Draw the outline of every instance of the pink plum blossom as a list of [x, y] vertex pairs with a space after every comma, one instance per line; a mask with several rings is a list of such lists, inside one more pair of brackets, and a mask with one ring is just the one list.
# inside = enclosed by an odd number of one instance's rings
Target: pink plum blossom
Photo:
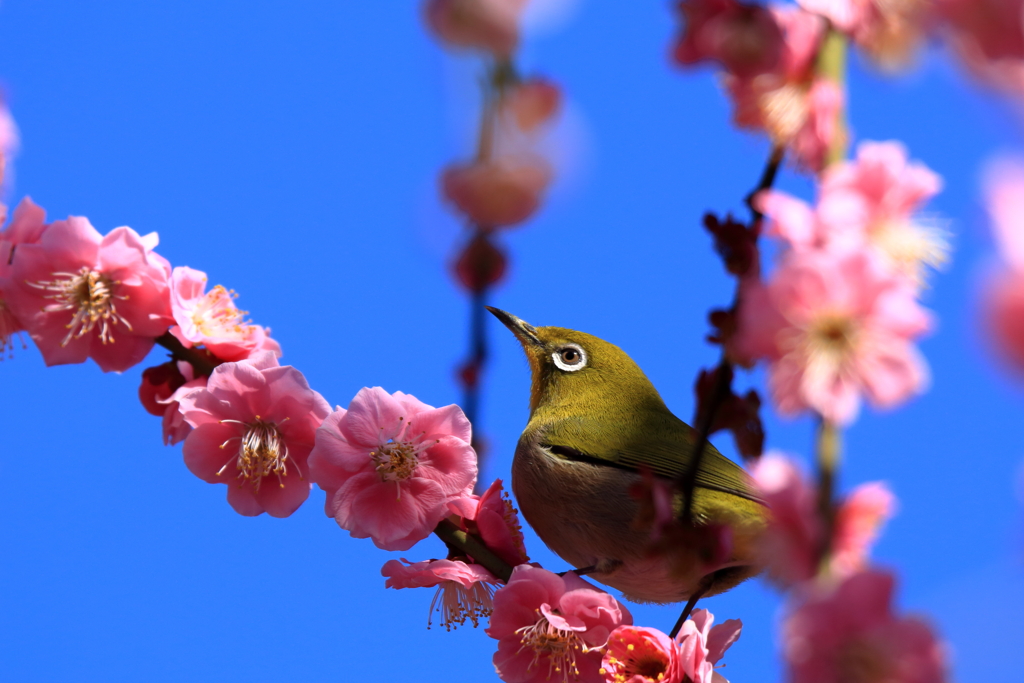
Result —
[[762, 5], [741, 3], [736, 0], [685, 0], [677, 5], [684, 18], [684, 29], [674, 46], [673, 57], [678, 64], [688, 65], [707, 60], [719, 62], [728, 73], [739, 78], [749, 78], [777, 69], [783, 48], [783, 34], [774, 14]]
[[604, 655], [600, 672], [608, 683], [682, 683], [683, 679], [679, 648], [676, 642], [667, 635], [653, 628], [626, 625], [617, 627], [611, 634]]
[[770, 7], [770, 11], [781, 30], [783, 39], [780, 57], [774, 70], [750, 77], [727, 74], [724, 83], [734, 102], [734, 122], [740, 127], [766, 131], [775, 145], [787, 147], [797, 166], [816, 172], [823, 168], [828, 151], [842, 132], [837, 120], [845, 102], [842, 91], [834, 82], [815, 76], [815, 60], [824, 35], [825, 25], [821, 18], [794, 7]]
[[178, 362], [177, 364], [185, 382], [165, 398], [157, 400], [163, 406], [162, 421], [163, 445], [175, 445], [183, 441], [192, 432], [192, 427], [185, 419], [180, 409], [180, 400], [193, 390], [206, 387], [208, 383], [208, 378], [201, 375], [196, 377], [191, 365], [186, 362]]
[[905, 63], [923, 35], [929, 15], [926, 11], [933, 2], [929, 0], [798, 0], [799, 5], [808, 11], [824, 16], [839, 30], [849, 35], [863, 48], [883, 65], [893, 67]]
[[214, 370], [205, 388], [196, 388], [182, 395], [171, 395], [179, 403], [181, 415], [194, 430], [187, 435], [183, 449], [184, 462], [195, 475], [207, 482], [227, 484], [227, 500], [239, 515], [254, 516], [265, 512], [275, 517], [288, 517], [308, 498], [311, 485], [307, 464], [317, 429], [330, 412], [329, 404], [309, 386], [302, 374], [292, 366], [279, 366], [273, 352], [263, 352], [247, 360], [219, 365]]
[[499, 677], [508, 683], [538, 683], [552, 681], [589, 683], [603, 681], [601, 673], [601, 649], [605, 647], [612, 632], [621, 624], [632, 624], [632, 616], [617, 600], [570, 572], [562, 577], [543, 569], [524, 564], [515, 567], [507, 585], [496, 592], [493, 601], [494, 608], [487, 634], [499, 642], [493, 661]]
[[449, 201], [472, 222], [482, 229], [492, 229], [516, 225], [529, 219], [536, 211], [540, 204], [542, 194], [551, 181], [551, 172], [546, 162], [531, 155], [508, 156], [498, 159], [451, 166], [444, 171], [441, 184], [444, 197]]
[[448, 503], [470, 494], [477, 475], [476, 455], [471, 446], [471, 425], [456, 404], [436, 409], [401, 391], [391, 395], [379, 387], [361, 389], [346, 410], [339, 407], [326, 419], [316, 435], [316, 444], [309, 459], [313, 480], [328, 493], [324, 510], [355, 538], [371, 538], [378, 547], [388, 550], [405, 550], [429, 535], [438, 523], [449, 514]]
[[14, 260], [4, 290], [7, 305], [35, 341], [48, 365], [81, 363], [91, 356], [104, 371], [123, 371], [141, 361], [153, 346], [155, 338], [164, 333], [172, 322], [168, 286], [171, 269], [167, 261], [152, 251], [159, 241], [155, 232], [142, 237], [129, 227], [119, 227], [102, 237], [84, 217], [71, 217], [48, 225], [37, 242], [17, 244]]
[[[13, 349], [15, 336], [25, 328], [15, 316], [6, 302], [4, 291], [12, 288], [14, 284], [10, 279], [14, 258], [18, 245], [37, 243], [45, 228], [45, 211], [33, 203], [31, 199], [26, 196], [16, 208], [11, 221], [0, 233], [0, 360]], [[0, 203], [0, 223], [6, 221], [8, 208]]]
[[395, 589], [438, 586], [431, 604], [428, 625], [430, 629], [432, 615], [435, 610], [441, 612], [441, 625], [450, 630], [469, 621], [477, 628], [480, 619], [490, 616], [493, 609], [492, 598], [499, 580], [482, 566], [459, 561], [445, 560], [435, 560], [411, 563], [403, 558], [401, 562], [392, 559], [385, 564], [380, 572], [387, 578], [384, 586]]
[[730, 620], [713, 628], [714, 616], [706, 610], [698, 608], [683, 624], [675, 640], [655, 629], [630, 626], [620, 626], [612, 632], [606, 650], [601, 671], [608, 683], [726, 683], [724, 678], [714, 670], [728, 648], [738, 640], [742, 626], [739, 620]]
[[767, 358], [769, 365], [769, 385], [777, 409], [784, 415], [795, 415], [810, 408], [834, 424], [845, 425], [856, 419], [862, 394], [878, 407], [893, 407], [925, 389], [928, 379], [927, 366], [912, 341], [930, 328], [930, 317], [915, 300], [915, 289], [906, 280], [881, 266], [875, 255], [863, 250], [846, 252], [810, 251], [789, 253], [768, 283], [747, 281], [743, 288], [732, 352], [743, 358]]
[[441, 41], [455, 47], [474, 48], [491, 52], [499, 57], [507, 57], [516, 49], [519, 39], [519, 18], [527, 0], [427, 0], [424, 6], [424, 16], [429, 27]]
[[513, 567], [529, 561], [526, 550], [518, 514], [507, 494], [503, 492], [502, 481], [498, 478], [481, 496], [471, 495], [449, 502], [448, 508], [460, 516], [462, 528], [478, 536], [490, 550], [507, 563]]
[[[759, 540], [760, 553], [770, 578], [783, 587], [790, 587], [811, 579], [818, 573], [818, 558], [824, 546], [824, 525], [818, 513], [816, 490], [793, 460], [775, 452], [768, 452], [754, 465], [752, 473], [755, 483], [771, 512], [769, 523]], [[895, 497], [883, 483], [873, 482], [858, 486], [838, 504], [832, 537], [830, 541], [829, 574], [834, 577], [846, 577], [863, 568], [882, 524], [891, 516], [895, 506]]]
[[899, 616], [893, 613], [891, 603], [894, 581], [891, 573], [871, 569], [852, 575], [836, 586], [819, 586], [802, 597], [783, 624], [782, 637], [784, 656], [789, 668], [788, 680], [797, 683], [941, 683], [947, 681], [944, 648], [927, 623], [920, 618]]
[[697, 609], [683, 624], [676, 638], [679, 644], [679, 664], [685, 679], [694, 683], [727, 683], [723, 677], [714, 670], [728, 648], [739, 639], [742, 626], [741, 621], [732, 619], [713, 627], [714, 617], [707, 609]]
[[756, 205], [769, 218], [766, 234], [784, 239], [796, 250], [817, 249], [857, 250], [868, 246], [878, 252], [896, 269], [918, 283], [924, 282], [924, 267], [939, 267], [948, 260], [949, 247], [941, 231], [915, 218], [925, 202], [941, 190], [942, 179], [922, 164], [908, 162], [906, 149], [898, 141], [885, 142], [864, 142], [858, 147], [856, 159], [831, 165], [822, 175], [817, 206], [813, 207], [781, 191], [765, 191], [756, 198]]
[[986, 325], [997, 348], [1003, 358], [1019, 369], [1024, 370], [1024, 162], [1003, 160], [990, 167], [985, 179], [986, 205], [1001, 262], [992, 268], [982, 286], [982, 309]]
[[272, 351], [280, 358], [280, 347], [274, 340], [270, 339], [266, 330], [245, 320], [246, 312], [238, 310], [234, 303], [235, 295], [219, 284], [206, 293], [207, 277], [205, 273], [186, 267], [177, 267], [172, 271], [171, 284], [171, 305], [174, 318], [178, 324], [170, 331], [188, 347], [201, 344], [219, 359], [226, 361], [242, 360], [262, 351]]

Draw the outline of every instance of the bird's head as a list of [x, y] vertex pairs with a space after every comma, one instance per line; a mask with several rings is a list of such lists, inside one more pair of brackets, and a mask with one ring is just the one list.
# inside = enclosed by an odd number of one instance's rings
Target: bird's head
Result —
[[605, 412], [609, 415], [618, 415], [625, 409], [636, 409], [642, 406], [665, 406], [656, 390], [643, 372], [629, 356], [617, 346], [589, 334], [560, 327], [535, 327], [508, 312], [492, 307], [486, 307], [520, 340], [530, 364], [532, 379], [530, 405], [531, 417], [536, 417], [539, 410], [554, 417]]

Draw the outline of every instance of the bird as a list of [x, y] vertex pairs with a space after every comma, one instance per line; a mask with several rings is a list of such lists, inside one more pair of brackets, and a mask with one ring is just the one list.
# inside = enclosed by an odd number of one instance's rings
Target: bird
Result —
[[[761, 571], [756, 542], [767, 521], [766, 507], [753, 490], [745, 471], [708, 444], [697, 471], [690, 518], [695, 530], [728, 527], [731, 536], [723, 559], [710, 568], [697, 548], [674, 548], [670, 554], [650, 552], [650, 533], [636, 527], [641, 503], [631, 491], [651, 475], [671, 484], [683, 474], [694, 456], [696, 432], [671, 412], [639, 366], [620, 348], [590, 334], [559, 327], [535, 327], [501, 309], [487, 307], [517, 338], [526, 353], [532, 375], [528, 421], [515, 450], [512, 466], [512, 490], [522, 515], [549, 549], [582, 573], [618, 590], [632, 602], [668, 604], [722, 593]], [[682, 493], [676, 488], [674, 505], [677, 512], [683, 508]]]

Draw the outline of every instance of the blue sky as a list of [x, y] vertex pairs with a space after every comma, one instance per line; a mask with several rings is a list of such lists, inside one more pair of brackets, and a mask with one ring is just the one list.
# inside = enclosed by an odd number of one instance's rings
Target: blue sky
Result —
[[[477, 63], [443, 53], [420, 26], [418, 4], [320, 0], [291, 3], [8, 0], [0, 8], [0, 73], [23, 136], [13, 200], [29, 194], [54, 219], [85, 214], [102, 233], [121, 225], [161, 234], [161, 254], [235, 290], [255, 321], [271, 327], [291, 363], [333, 404], [346, 404], [363, 385], [406, 391], [436, 406], [459, 400], [452, 369], [465, 353], [468, 304], [447, 273], [462, 230], [436, 198], [436, 172], [468, 151]], [[383, 675], [402, 681], [490, 680], [493, 643], [480, 629], [425, 630], [430, 591], [384, 591], [378, 568], [392, 556], [424, 559], [444, 553], [435, 539], [399, 555], [350, 538], [323, 514], [319, 490], [291, 519], [241, 518], [224, 501], [224, 488], [201, 483], [184, 468], [179, 447], [162, 447], [159, 420], [145, 413], [135, 395], [143, 365], [120, 375], [104, 375], [92, 364], [47, 369], [31, 347], [0, 363], [2, 401], [0, 536], [0, 679], [14, 681], [344, 680]], [[587, 3], [566, 24], [527, 43], [521, 64], [564, 85], [580, 160], [535, 221], [502, 237], [511, 252], [511, 275], [490, 301], [536, 324], [566, 326], [599, 335], [630, 352], [681, 418], [693, 414], [692, 381], [698, 369], [715, 361], [717, 351], [703, 342], [706, 310], [729, 301], [732, 289], [699, 224], [704, 211], [739, 211], [768, 154], [764, 141], [730, 128], [728, 105], [709, 70], [679, 71], [666, 58], [676, 25], [669, 3]], [[976, 88], [940, 50], [932, 50], [909, 73], [888, 78], [856, 58], [851, 65], [851, 119], [857, 139], [898, 139], [946, 180], [946, 190], [928, 207], [954, 232], [955, 260], [924, 297], [940, 324], [921, 346], [933, 369], [933, 388], [893, 414], [866, 413], [848, 432], [841, 485], [885, 479], [900, 498], [900, 509], [877, 547], [877, 561], [900, 570], [900, 604], [929, 613], [950, 640], [962, 683], [1016, 681], [1024, 662], [1018, 615], [1024, 607], [1021, 494], [1023, 380], [995, 363], [977, 324], [976, 282], [991, 252], [977, 199], [979, 166], [993, 154], [1020, 148], [1020, 118], [1007, 102]], [[514, 445], [527, 417], [528, 370], [515, 339], [495, 324], [480, 425], [494, 454], [483, 477], [507, 477]], [[744, 634], [727, 658], [726, 676], [735, 682], [779, 680], [772, 632], [780, 602], [773, 590], [755, 581], [705, 603], [720, 619], [743, 618]], [[806, 455], [811, 445], [811, 421], [784, 422], [767, 413], [768, 445]], [[637, 622], [668, 629], [676, 617], [675, 607], [636, 607]], [[786, 172], [779, 185], [809, 199], [808, 179]], [[565, 567], [530, 536], [532, 556], [554, 571]], [[738, 381], [760, 387], [764, 378], [756, 372]]]

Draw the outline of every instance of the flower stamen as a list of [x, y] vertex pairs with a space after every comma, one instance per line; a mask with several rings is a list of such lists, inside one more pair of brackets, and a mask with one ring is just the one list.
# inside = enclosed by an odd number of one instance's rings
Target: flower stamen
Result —
[[131, 332], [132, 325], [116, 311], [115, 300], [128, 300], [127, 296], [116, 295], [115, 288], [121, 281], [112, 281], [106, 276], [84, 265], [78, 273], [57, 272], [52, 274], [55, 279], [41, 282], [26, 282], [29, 286], [49, 292], [43, 297], [56, 302], [43, 307], [44, 312], [74, 311], [73, 317], [66, 326], [69, 331], [61, 343], [62, 348], [73, 339], [81, 338], [98, 326], [100, 339], [103, 344], [114, 343], [112, 327], [121, 323]]
[[549, 660], [549, 668], [547, 677], [549, 681], [554, 675], [559, 675], [563, 683], [567, 683], [571, 678], [579, 678], [579, 671], [576, 661], [577, 654], [588, 652], [588, 648], [576, 632], [556, 628], [537, 610], [540, 617], [536, 623], [516, 630], [521, 639], [521, 646], [517, 654], [528, 648], [534, 649], [534, 656], [526, 670], [531, 670], [538, 664], [542, 657], [547, 656]]

